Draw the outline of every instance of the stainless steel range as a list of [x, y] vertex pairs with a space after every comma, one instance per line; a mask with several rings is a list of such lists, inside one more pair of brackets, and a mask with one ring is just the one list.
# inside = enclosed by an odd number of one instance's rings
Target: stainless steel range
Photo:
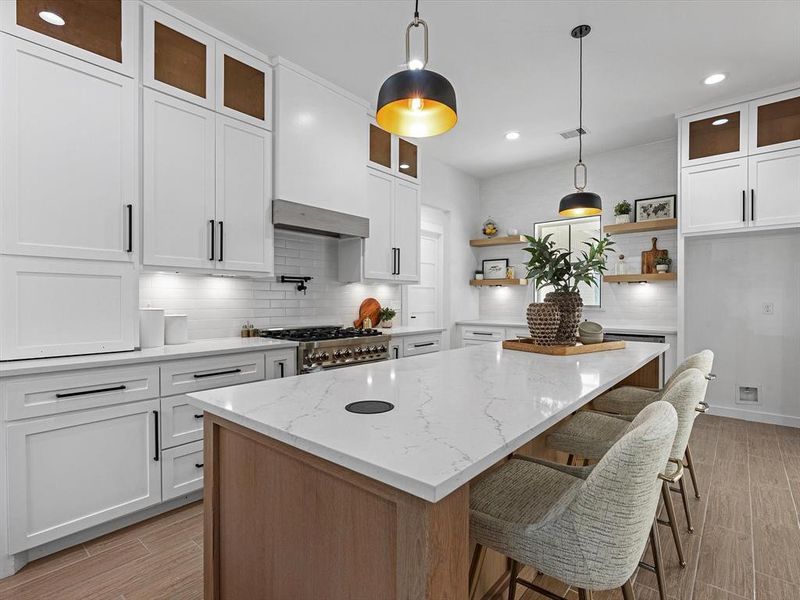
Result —
[[285, 328], [262, 329], [259, 333], [261, 337], [287, 340], [300, 342], [297, 351], [297, 365], [298, 373], [309, 373], [327, 369], [385, 360], [389, 358], [389, 343], [391, 336], [375, 329], [366, 329], [344, 328], [336, 326], [325, 326], [321, 327]]

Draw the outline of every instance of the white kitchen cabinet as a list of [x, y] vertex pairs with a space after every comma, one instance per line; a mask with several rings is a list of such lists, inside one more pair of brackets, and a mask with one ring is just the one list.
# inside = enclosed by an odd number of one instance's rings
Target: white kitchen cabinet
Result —
[[214, 268], [217, 260], [215, 206], [215, 114], [211, 111], [164, 94], [145, 89], [143, 93], [143, 194], [144, 216], [144, 264], [154, 266]]
[[281, 59], [275, 69], [275, 198], [286, 200], [360, 216], [367, 215], [365, 166], [368, 154], [368, 140], [365, 134], [368, 107], [334, 86]]
[[441, 350], [442, 333], [433, 333], [410, 336], [400, 338], [403, 345], [403, 356], [407, 357], [438, 352]]
[[181, 394], [160, 399], [160, 443], [162, 450], [203, 439], [203, 412], [190, 404], [187, 395]]
[[216, 90], [217, 112], [268, 130], [272, 130], [273, 94], [273, 72], [271, 66], [239, 50], [217, 40], [216, 45]]
[[171, 395], [188, 393], [221, 387], [242, 384], [265, 379], [265, 368], [264, 355], [253, 352], [239, 354], [171, 361], [161, 366], [161, 396], [166, 397]]
[[[137, 71], [138, 10], [139, 3], [131, 1], [99, 3], [95, 0], [72, 0], [54, 3], [26, 2], [8, 0], [0, 3], [0, 29], [13, 35], [77, 58], [83, 61], [133, 77]], [[58, 27], [49, 24], [39, 17], [38, 12], [45, 9], [60, 15], [66, 23]]]
[[749, 154], [753, 155], [765, 152], [772, 152], [800, 147], [800, 90], [796, 89], [779, 94], [772, 95], [749, 102]]
[[681, 192], [680, 206], [681, 216], [681, 230], [685, 234], [714, 231], [743, 229], [747, 226], [749, 212], [748, 173], [748, 158], [741, 158], [733, 160], [716, 162], [689, 167], [682, 169], [680, 178]]
[[142, 37], [143, 41], [142, 56], [142, 85], [209, 109], [214, 109], [216, 105], [215, 96], [216, 86], [215, 73], [216, 59], [214, 38], [178, 19], [145, 4], [142, 13]]
[[160, 452], [156, 445], [156, 413], [159, 407], [158, 399], [150, 400], [12, 423], [6, 426], [8, 459], [9, 553], [16, 553], [158, 503], [161, 499], [161, 471]]
[[0, 158], [3, 176], [0, 180], [0, 252], [8, 254], [134, 262], [138, 244], [137, 234], [138, 208], [136, 179], [138, 122], [135, 81], [120, 74], [5, 34], [0, 34], [0, 46], [2, 54], [0, 112], [0, 137], [4, 146]]
[[203, 461], [203, 442], [201, 438], [201, 440], [165, 450], [162, 454], [162, 497], [164, 501], [198, 490], [202, 489], [203, 485], [204, 466]]
[[274, 236], [271, 221], [272, 169], [272, 136], [270, 132], [234, 119], [217, 115], [216, 148], [216, 218], [218, 230], [218, 267], [228, 271], [272, 272], [274, 268]]
[[369, 145], [368, 166], [405, 179], [409, 181], [419, 183], [420, 179], [421, 162], [418, 147], [415, 143], [390, 133], [382, 129], [373, 120], [369, 124]]
[[680, 145], [681, 167], [687, 167], [719, 161], [746, 157], [748, 153], [748, 103], [742, 103], [688, 116], [681, 119]]
[[389, 347], [390, 359], [397, 359], [405, 357], [403, 351], [404, 349], [404, 345], [401, 338], [393, 338], [390, 342]]
[[370, 236], [364, 241], [364, 279], [410, 282], [419, 281], [420, 214], [421, 206], [419, 186], [405, 181], [383, 172], [368, 168], [367, 173], [368, 204], [369, 210], [367, 215], [370, 220]]
[[765, 227], [800, 223], [800, 147], [792, 149], [760, 154], [749, 157], [750, 223], [755, 227]]
[[135, 265], [110, 261], [86, 261], [8, 256], [0, 256], [0, 360], [5, 360], [132, 350], [137, 342], [137, 274]]
[[265, 353], [265, 379], [269, 380], [282, 378], [296, 375], [296, 349], [290, 348], [291, 349], [273, 350]]

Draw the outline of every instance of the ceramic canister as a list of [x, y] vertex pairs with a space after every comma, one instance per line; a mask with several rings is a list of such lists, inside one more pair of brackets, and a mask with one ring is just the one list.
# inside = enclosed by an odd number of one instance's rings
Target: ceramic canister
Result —
[[140, 348], [149, 348], [160, 347], [164, 345], [165, 337], [165, 313], [164, 309], [152, 308], [142, 308], [140, 311]]
[[188, 342], [188, 317], [184, 314], [165, 315], [165, 340], [167, 345], [178, 344], [183, 344]]

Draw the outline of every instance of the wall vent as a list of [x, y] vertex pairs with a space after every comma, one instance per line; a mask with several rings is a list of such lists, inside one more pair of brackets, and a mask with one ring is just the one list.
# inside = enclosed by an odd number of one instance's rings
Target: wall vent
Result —
[[736, 404], [760, 404], [760, 386], [737, 385], [735, 399]]
[[577, 128], [564, 131], [559, 133], [563, 139], [571, 139], [577, 137], [581, 134], [585, 135], [590, 132], [585, 128]]

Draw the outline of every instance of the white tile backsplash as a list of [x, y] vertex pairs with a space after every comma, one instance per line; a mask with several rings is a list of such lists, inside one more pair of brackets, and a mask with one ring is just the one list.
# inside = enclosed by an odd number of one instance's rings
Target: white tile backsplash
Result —
[[140, 278], [140, 306], [162, 307], [169, 313], [183, 313], [188, 315], [189, 338], [193, 339], [238, 336], [242, 325], [246, 320], [261, 328], [272, 326], [318, 324], [352, 324], [362, 300], [371, 296], [377, 298], [383, 306], [391, 306], [400, 313], [401, 301], [400, 285], [387, 284], [343, 284], [337, 281], [338, 240], [299, 233], [276, 231], [275, 242], [276, 274], [312, 276], [306, 295], [295, 290], [295, 284], [279, 283], [274, 278], [263, 279], [170, 273], [143, 273]]

